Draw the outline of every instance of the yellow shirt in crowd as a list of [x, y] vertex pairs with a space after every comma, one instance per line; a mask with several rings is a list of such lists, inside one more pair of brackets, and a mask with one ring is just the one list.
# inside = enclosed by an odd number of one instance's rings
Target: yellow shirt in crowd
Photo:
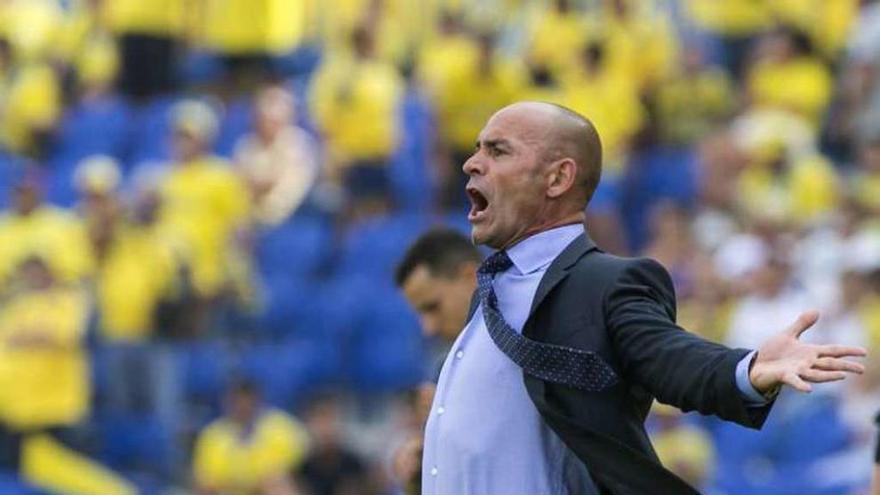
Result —
[[8, 280], [21, 262], [36, 254], [46, 260], [55, 277], [66, 282], [78, 281], [92, 272], [93, 262], [90, 245], [83, 225], [77, 218], [62, 210], [44, 205], [26, 216], [8, 213], [0, 217], [0, 280]]
[[814, 221], [836, 208], [838, 197], [838, 187], [837, 178], [832, 165], [824, 158], [818, 155], [810, 155], [795, 160], [780, 173], [775, 174], [768, 164], [753, 164], [741, 174], [739, 188], [739, 196], [742, 203], [748, 210], [760, 215], [774, 215], [799, 223]]
[[398, 112], [404, 89], [402, 78], [393, 66], [379, 60], [353, 60], [341, 53], [324, 63], [315, 76], [311, 90], [311, 98], [313, 114], [326, 141], [332, 162], [337, 165], [345, 165], [357, 160], [380, 160], [389, 156], [396, 148], [400, 134]]
[[245, 495], [253, 493], [265, 482], [277, 476], [284, 475], [301, 464], [307, 451], [307, 436], [305, 430], [294, 418], [279, 410], [269, 409], [262, 412], [256, 420], [251, 432], [244, 433], [241, 427], [228, 419], [222, 418], [211, 423], [200, 433], [195, 446], [193, 464], [194, 477], [198, 486], [215, 490], [226, 495]]
[[819, 59], [808, 57], [798, 57], [783, 63], [760, 62], [755, 65], [748, 76], [747, 86], [754, 104], [760, 108], [773, 108], [791, 111], [806, 118], [814, 127], [818, 126], [831, 97], [833, 81], [830, 71]]
[[[0, 420], [18, 430], [22, 430], [75, 424], [87, 414], [90, 398], [89, 375], [87, 357], [82, 345], [88, 314], [88, 299], [81, 290], [57, 287], [41, 291], [33, 291], [15, 295], [0, 305]], [[40, 346], [16, 344], [15, 339], [39, 338], [44, 342]]]
[[203, 10], [199, 20], [205, 43], [209, 48], [220, 53], [233, 55], [252, 54], [282, 54], [293, 50], [301, 41], [305, 33], [307, 18], [307, 2], [303, 0], [205, 0]]
[[103, 8], [102, 13], [106, 23], [115, 34], [132, 34], [149, 35], [165, 37], [175, 37], [184, 33], [188, 28], [190, 13], [186, 10], [190, 0], [114, 0], [101, 3]]
[[474, 65], [461, 73], [458, 80], [451, 81], [451, 91], [445, 102], [447, 106], [439, 111], [441, 123], [446, 138], [456, 151], [471, 151], [478, 135], [486, 121], [499, 109], [515, 101], [522, 92], [526, 78], [524, 68], [514, 62], [498, 59], [493, 61], [488, 71], [481, 70], [476, 61]]
[[176, 271], [176, 264], [170, 248], [153, 229], [133, 227], [121, 227], [97, 271], [96, 280], [97, 304], [101, 320], [101, 329], [104, 337], [111, 341], [144, 341], [154, 329], [154, 318], [156, 309], [163, 296], [167, 295], [173, 284]]
[[604, 160], [610, 171], [617, 167], [630, 140], [641, 126], [645, 118], [645, 111], [638, 97], [638, 91], [631, 80], [621, 77], [616, 73], [609, 70], [603, 70], [596, 74], [582, 73], [566, 82], [566, 103], [568, 107], [588, 117], [594, 124], [602, 140]]
[[234, 235], [237, 229], [246, 225], [249, 218], [249, 192], [241, 180], [226, 161], [218, 157], [206, 156], [184, 164], [175, 164], [161, 185], [162, 205], [159, 223], [162, 235], [167, 237], [191, 271], [192, 281], [197, 292], [204, 296], [215, 296], [229, 280], [229, 261], [234, 252]]
[[2, 75], [0, 83], [0, 105], [3, 109], [3, 117], [0, 126], [0, 138], [9, 149], [17, 153], [26, 153], [34, 151], [37, 144], [34, 133], [51, 129], [61, 116], [61, 89], [56, 73], [48, 64], [34, 62], [22, 64]]
[[530, 46], [527, 54], [534, 60], [544, 61], [550, 69], [557, 73], [567, 71], [569, 66], [576, 65], [580, 50], [586, 40], [587, 28], [584, 17], [578, 11], [572, 11], [564, 14], [554, 10], [549, 10], [536, 17], [530, 29]]

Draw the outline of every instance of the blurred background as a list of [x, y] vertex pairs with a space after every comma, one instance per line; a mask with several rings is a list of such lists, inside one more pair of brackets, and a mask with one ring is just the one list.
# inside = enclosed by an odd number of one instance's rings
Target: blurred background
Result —
[[[824, 315], [807, 339], [877, 347], [880, 324], [880, 2], [847, 0], [1, 0], [0, 5], [0, 426], [0, 494], [398, 494], [406, 484], [395, 475], [412, 469], [397, 455], [420, 430], [426, 400], [414, 388], [427, 379], [443, 346], [425, 337], [393, 282], [393, 268], [410, 242], [434, 224], [468, 230], [461, 167], [486, 119], [499, 107], [519, 99], [561, 102], [594, 120], [607, 154], [603, 179], [588, 211], [589, 234], [610, 253], [654, 256], [670, 270], [677, 288], [681, 326], [730, 346], [753, 347], [810, 307]], [[880, 394], [880, 364], [874, 355], [865, 376], [799, 396], [783, 392], [763, 433], [659, 406], [648, 422], [663, 463], [711, 494], [867, 494]]]

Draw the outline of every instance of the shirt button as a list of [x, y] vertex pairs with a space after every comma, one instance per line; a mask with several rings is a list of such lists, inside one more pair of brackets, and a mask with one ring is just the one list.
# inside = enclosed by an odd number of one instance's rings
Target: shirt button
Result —
[[462, 350], [458, 350], [455, 355], [457, 359], [462, 359], [464, 354]]
[[432, 467], [430, 471], [431, 476], [436, 476], [438, 472], [438, 470], [436, 467]]
[[445, 413], [445, 409], [443, 406], [439, 406], [441, 407], [438, 407], [437, 412], [438, 415], [441, 415]]

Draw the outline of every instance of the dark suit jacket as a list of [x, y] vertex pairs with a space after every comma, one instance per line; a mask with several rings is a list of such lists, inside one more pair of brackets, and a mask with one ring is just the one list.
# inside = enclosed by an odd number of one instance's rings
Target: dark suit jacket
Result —
[[[548, 425], [584, 463], [602, 493], [675, 495], [698, 493], [692, 487], [662, 467], [648, 439], [643, 423], [654, 398], [687, 411], [695, 410], [754, 428], [760, 428], [771, 407], [747, 408], [735, 383], [735, 366], [750, 351], [742, 349], [734, 350], [702, 339], [677, 326], [675, 295], [671, 280], [665, 269], [654, 260], [622, 258], [604, 253], [585, 235], [580, 235], [551, 263], [538, 288], [522, 334], [534, 340], [597, 352], [615, 371], [621, 379], [616, 385], [601, 392], [591, 393], [547, 382], [524, 374], [525, 385], [531, 399]], [[471, 313], [477, 308], [475, 298]]]

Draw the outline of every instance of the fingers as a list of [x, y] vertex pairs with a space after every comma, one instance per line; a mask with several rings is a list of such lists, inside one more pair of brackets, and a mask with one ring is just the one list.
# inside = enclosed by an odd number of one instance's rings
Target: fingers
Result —
[[799, 391], [809, 393], [812, 389], [811, 385], [802, 379], [797, 373], [792, 372], [788, 372], [782, 376], [782, 382], [790, 386]]
[[816, 360], [811, 368], [826, 371], [845, 371], [859, 374], [863, 374], [865, 370], [864, 364], [844, 359], [837, 359], [829, 357], [823, 357]]
[[811, 310], [801, 314], [798, 318], [786, 331], [796, 338], [800, 336], [802, 333], [815, 324], [819, 317], [819, 311]]
[[842, 380], [846, 377], [846, 373], [842, 371], [826, 371], [814, 369], [811, 369], [801, 373], [800, 376], [803, 380], [814, 383], [822, 383]]
[[864, 348], [852, 346], [834, 345], [822, 345], [818, 347], [819, 357], [861, 357], [866, 356], [867, 352]]

